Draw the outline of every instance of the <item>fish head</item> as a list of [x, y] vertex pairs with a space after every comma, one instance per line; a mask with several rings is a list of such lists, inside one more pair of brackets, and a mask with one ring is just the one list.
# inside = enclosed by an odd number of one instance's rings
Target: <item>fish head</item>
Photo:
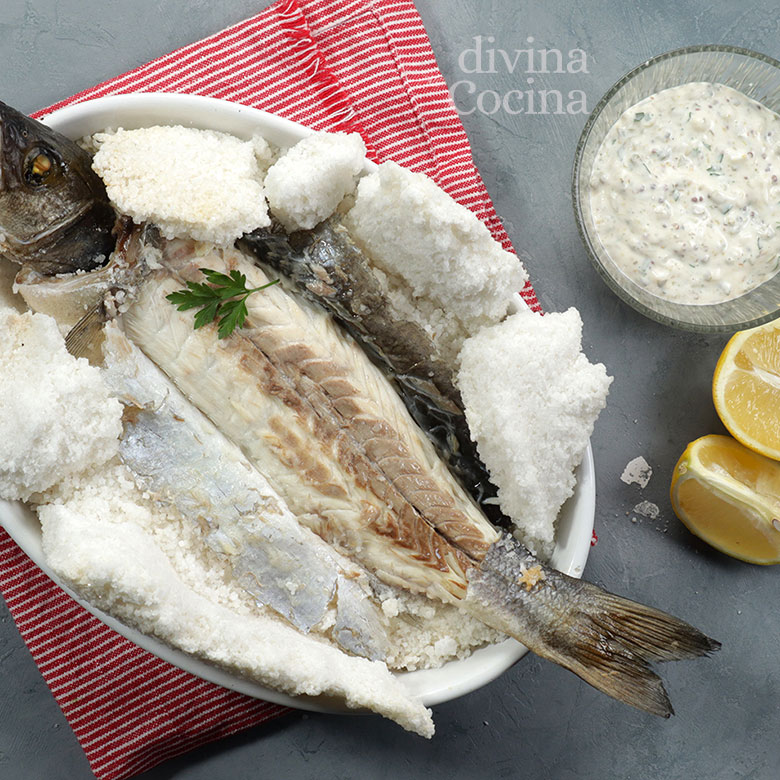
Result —
[[90, 270], [105, 263], [114, 245], [112, 234], [115, 216], [102, 181], [92, 169], [90, 155], [71, 140], [41, 123], [0, 102], [0, 255], [14, 262], [28, 265], [44, 275]]

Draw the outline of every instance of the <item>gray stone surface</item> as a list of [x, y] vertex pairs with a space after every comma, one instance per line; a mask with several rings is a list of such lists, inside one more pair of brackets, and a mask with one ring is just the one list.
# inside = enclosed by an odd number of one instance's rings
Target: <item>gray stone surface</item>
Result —
[[[590, 580], [685, 617], [725, 643], [722, 651], [711, 660], [673, 665], [662, 670], [678, 715], [665, 722], [616, 704], [552, 665], [529, 656], [487, 688], [434, 709], [438, 735], [429, 743], [377, 717], [341, 717], [298, 714], [198, 750], [142, 775], [145, 780], [279, 777], [284, 778], [571, 778], [776, 779], [780, 758], [777, 591], [778, 569], [747, 566], [711, 551], [687, 533], [671, 512], [667, 491], [673, 465], [689, 439], [722, 429], [708, 394], [711, 372], [726, 337], [706, 337], [673, 331], [644, 319], [616, 299], [591, 270], [575, 229], [569, 194], [571, 158], [586, 115], [514, 115], [502, 109], [491, 115], [477, 111], [463, 117], [479, 169], [517, 248], [527, 253], [527, 266], [546, 310], [578, 306], [585, 322], [584, 344], [591, 358], [605, 362], [616, 381], [592, 439], [598, 475], [597, 543], [585, 572]], [[496, 73], [464, 74], [458, 61], [477, 35], [495, 37], [494, 48], [514, 52], [532, 35], [537, 48], [584, 49], [588, 73], [536, 75], [535, 89], [584, 90], [589, 110], [617, 77], [650, 56], [688, 43], [721, 42], [742, 45], [780, 58], [780, 20], [776, 0], [647, 0], [635, 3], [607, 0], [417, 1], [446, 81], [473, 80], [476, 91], [528, 90], [523, 63], [512, 75], [500, 61]], [[261, 0], [3, 0], [0, 10], [0, 98], [24, 111], [35, 109], [244, 18], [269, 4]], [[79, 779], [92, 777], [85, 759], [0, 601], [0, 779], [5, 780]], [[655, 469], [645, 490], [618, 480], [625, 463], [641, 453]], [[631, 523], [632, 507], [645, 498], [661, 507], [659, 519]]]

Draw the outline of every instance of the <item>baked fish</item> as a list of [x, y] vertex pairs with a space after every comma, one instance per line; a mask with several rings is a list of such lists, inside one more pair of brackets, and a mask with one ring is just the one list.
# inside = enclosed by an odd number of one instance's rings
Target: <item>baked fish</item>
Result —
[[[675, 617], [622, 598], [551, 569], [491, 523], [445, 465], [388, 380], [364, 352], [325, 312], [310, 306], [277, 285], [249, 298], [247, 326], [220, 341], [214, 323], [195, 330], [192, 312], [179, 312], [165, 297], [189, 281], [202, 280], [201, 267], [244, 273], [252, 287], [268, 284], [266, 274], [237, 249], [218, 249], [183, 240], [164, 241], [149, 248], [137, 229], [114, 256], [118, 267], [139, 269], [133, 285], [110, 289], [108, 304], [100, 300], [75, 327], [67, 342], [71, 351], [82, 351], [108, 316], [115, 316], [126, 334], [263, 475], [303, 525], [383, 581], [451, 604], [521, 641], [539, 655], [563, 666], [609, 695], [650, 713], [667, 717], [673, 712], [660, 678], [649, 668], [652, 662], [698, 657], [716, 650], [720, 644]], [[48, 279], [46, 299], [56, 295], [58, 280]], [[140, 262], [129, 256], [138, 252], [148, 259]], [[27, 294], [41, 280], [30, 279]]]
[[235, 442], [278, 491], [302, 523], [385, 582], [447, 602], [523, 642], [535, 652], [567, 668], [606, 693], [656, 715], [668, 716], [673, 711], [659, 678], [649, 669], [649, 662], [695, 657], [716, 649], [718, 644], [676, 618], [621, 598], [547, 567], [515, 540], [493, 527], [440, 459], [382, 373], [323, 311], [307, 305], [277, 285], [249, 298], [247, 326], [220, 342], [214, 325], [194, 330], [192, 314], [175, 311], [166, 296], [199, 277], [201, 265], [226, 274], [234, 270], [246, 275], [250, 287], [265, 285], [270, 279], [239, 250], [207, 249], [188, 240], [173, 240], [162, 244], [161, 267], [147, 277], [121, 321], [126, 333], [215, 425]]

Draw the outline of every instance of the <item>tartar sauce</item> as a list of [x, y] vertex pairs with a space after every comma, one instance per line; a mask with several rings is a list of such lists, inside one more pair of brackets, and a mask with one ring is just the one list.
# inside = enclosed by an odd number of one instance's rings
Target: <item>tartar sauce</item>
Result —
[[627, 109], [608, 132], [596, 156], [589, 183], [592, 214], [600, 240], [616, 265], [630, 278], [656, 296], [678, 303], [709, 304], [737, 298], [772, 277], [780, 266], [780, 115], [734, 89], [717, 83], [691, 82], [658, 92]]

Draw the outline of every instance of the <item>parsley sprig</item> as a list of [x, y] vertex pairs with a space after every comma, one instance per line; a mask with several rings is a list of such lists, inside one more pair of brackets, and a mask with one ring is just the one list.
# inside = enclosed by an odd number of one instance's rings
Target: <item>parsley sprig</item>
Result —
[[199, 268], [206, 278], [206, 282], [186, 281], [187, 288], [168, 294], [165, 298], [175, 305], [180, 312], [195, 308], [199, 309], [195, 316], [194, 328], [198, 329], [218, 318], [218, 337], [222, 339], [233, 333], [235, 329], [242, 327], [248, 314], [246, 300], [252, 293], [265, 289], [279, 282], [279, 278], [255, 288], [246, 288], [247, 277], [237, 270], [231, 270], [229, 275], [207, 268]]

